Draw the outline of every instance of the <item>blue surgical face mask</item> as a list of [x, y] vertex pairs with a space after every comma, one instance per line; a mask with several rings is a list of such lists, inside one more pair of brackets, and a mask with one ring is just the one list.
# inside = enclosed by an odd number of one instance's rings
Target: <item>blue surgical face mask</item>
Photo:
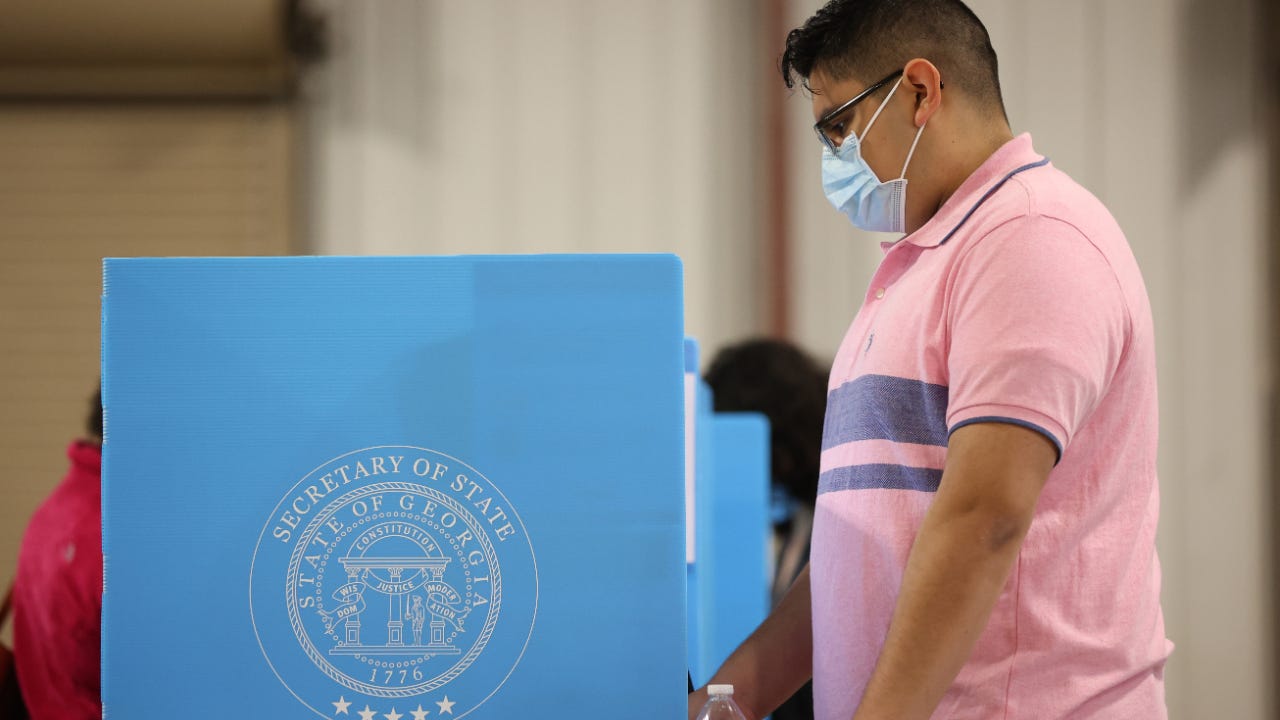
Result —
[[927, 122], [920, 127], [908, 153], [901, 175], [896, 179], [882, 183], [862, 156], [860, 149], [861, 143], [900, 85], [896, 83], [870, 120], [860, 137], [853, 133], [846, 137], [835, 153], [824, 147], [822, 162], [822, 175], [824, 192], [833, 206], [847, 216], [855, 226], [869, 231], [884, 232], [905, 232], [905, 196], [907, 184], [905, 173]]

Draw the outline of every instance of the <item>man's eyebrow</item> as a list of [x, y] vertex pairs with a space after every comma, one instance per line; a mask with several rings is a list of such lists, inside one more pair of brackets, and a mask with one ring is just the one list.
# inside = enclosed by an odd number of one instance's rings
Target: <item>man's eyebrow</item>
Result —
[[833, 119], [832, 114], [840, 108], [845, 103], [841, 103], [837, 104], [832, 104], [825, 107], [817, 114], [817, 122]]
[[[839, 106], [836, 104], [826, 103], [817, 114], [818, 119], [824, 118]], [[806, 85], [806, 89], [814, 96], [822, 96], [825, 94], [822, 91], [811, 88]]]

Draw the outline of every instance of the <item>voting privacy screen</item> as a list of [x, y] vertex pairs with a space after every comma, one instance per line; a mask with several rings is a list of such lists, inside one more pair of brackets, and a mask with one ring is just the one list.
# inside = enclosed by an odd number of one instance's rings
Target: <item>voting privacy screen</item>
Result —
[[106, 717], [206, 717], [455, 718], [571, 717], [596, 703], [624, 703], [628, 716], [678, 717], [686, 708], [682, 276], [678, 259], [670, 256], [554, 256], [550, 257], [127, 259], [105, 261], [103, 311], [104, 491], [103, 697]]

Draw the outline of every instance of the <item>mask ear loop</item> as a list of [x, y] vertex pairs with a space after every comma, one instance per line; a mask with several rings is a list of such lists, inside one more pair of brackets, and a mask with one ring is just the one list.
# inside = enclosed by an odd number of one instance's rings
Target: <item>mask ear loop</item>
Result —
[[905, 173], [909, 165], [921, 136], [928, 122], [927, 120], [919, 129], [911, 146], [902, 170], [899, 179], [905, 179]]
[[860, 145], [876, 120], [885, 108], [892, 97], [901, 84], [899, 80], [894, 86], [881, 104], [868, 123], [863, 132], [858, 138], [859, 145]]

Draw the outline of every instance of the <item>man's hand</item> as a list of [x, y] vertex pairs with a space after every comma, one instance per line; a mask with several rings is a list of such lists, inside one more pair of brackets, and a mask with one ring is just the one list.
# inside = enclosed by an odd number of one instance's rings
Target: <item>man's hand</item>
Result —
[[854, 720], [928, 720], [973, 650], [1006, 583], [1032, 519], [1036, 502], [1058, 454], [1053, 444], [1042, 434], [1013, 424], [983, 423], [962, 427], [951, 436], [942, 482], [912, 547], [888, 635]]
[[[783, 599], [764, 622], [724, 663], [709, 684], [734, 684], [735, 700], [748, 720], [757, 720], [769, 714], [812, 677], [812, 631], [809, 571], [806, 566]], [[703, 687], [688, 695], [689, 720], [694, 720], [708, 698], [708, 691]]]

